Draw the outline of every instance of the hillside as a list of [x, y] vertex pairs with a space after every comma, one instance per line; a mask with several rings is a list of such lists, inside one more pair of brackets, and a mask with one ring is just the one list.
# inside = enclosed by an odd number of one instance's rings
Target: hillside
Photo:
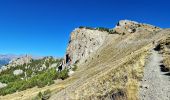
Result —
[[[109, 34], [108, 36], [103, 43], [101, 47], [92, 54], [83, 62], [78, 65], [78, 70], [71, 78], [76, 80], [73, 82], [67, 87], [50, 98], [53, 100], [60, 99], [95, 99], [109, 99], [122, 98], [122, 100], [127, 99], [131, 100], [134, 99], [138, 99], [138, 89], [140, 85], [140, 81], [142, 80], [144, 67], [145, 63], [145, 59], [149, 54], [149, 50], [153, 48], [156, 46], [152, 43], [157, 41], [160, 40], [168, 35], [169, 31], [170, 30], [164, 30], [158, 29], [160, 30], [155, 31], [155, 28], [153, 26], [153, 30], [147, 30], [143, 29], [142, 23], [141, 27], [138, 27], [134, 29], [137, 30], [133, 33], [128, 33], [128, 32], [123, 35], [117, 34]], [[131, 28], [131, 25], [123, 26], [122, 29], [126, 29]], [[134, 24], [136, 26], [137, 26], [135, 22]], [[123, 24], [119, 24], [120, 26]], [[145, 25], [144, 28], [146, 27]]]
[[[39, 92], [43, 92], [49, 89], [51, 91], [50, 100], [136, 100], [140, 99], [149, 100], [153, 97], [143, 97], [141, 93], [141, 88], [145, 88], [144, 80], [147, 80], [148, 74], [151, 70], [146, 70], [148, 64], [153, 63], [158, 65], [157, 68], [153, 68], [154, 66], [149, 67], [149, 69], [154, 69], [158, 71], [159, 65], [158, 60], [148, 59], [153, 56], [152, 54], [155, 47], [156, 55], [159, 51], [159, 56], [161, 56], [165, 59], [161, 62], [165, 67], [162, 69], [167, 69], [168, 74], [168, 67], [169, 63], [166, 59], [169, 57], [168, 48], [169, 50], [168, 38], [170, 34], [170, 29], [163, 29], [147, 24], [140, 23], [126, 20], [123, 20], [118, 22], [116, 26], [112, 29], [102, 28], [97, 28], [81, 27], [76, 29], [72, 32], [62, 67], [69, 69], [76, 65], [77, 67], [74, 73], [70, 75], [67, 79], [63, 80], [56, 80], [53, 85], [47, 86], [40, 88], [35, 87], [30, 89], [0, 97], [0, 99], [7, 100], [30, 100], [36, 96], [37, 96]], [[148, 88], [148, 91], [155, 87], [148, 86], [151, 84], [147, 83]], [[165, 100], [166, 98], [170, 98], [169, 95], [165, 95], [169, 97], [164, 98], [163, 96], [159, 99]], [[167, 94], [168, 90], [160, 91]], [[162, 72], [156, 72], [152, 74], [159, 74]], [[154, 97], [156, 92], [151, 92]], [[170, 84], [166, 83], [168, 89]], [[160, 81], [159, 79], [156, 81]]]
[[57, 68], [60, 64], [62, 60], [63, 59], [56, 59], [52, 57], [46, 57], [39, 59], [34, 59], [30, 56], [26, 56], [28, 55], [15, 59], [11, 60], [8, 65], [3, 66], [0, 70], [0, 96], [14, 93], [18, 91], [22, 91], [31, 88], [36, 87], [36, 86], [40, 88], [45, 86], [48, 85], [54, 84], [54, 80], [57, 79], [63, 79], [69, 76], [64, 76], [66, 71], [67, 70], [64, 70], [59, 73], [58, 72]]

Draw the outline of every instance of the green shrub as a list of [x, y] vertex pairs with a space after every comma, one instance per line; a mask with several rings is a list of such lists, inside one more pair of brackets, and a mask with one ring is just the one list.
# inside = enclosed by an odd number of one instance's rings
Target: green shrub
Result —
[[[46, 85], [50, 85], [54, 83], [54, 81], [53, 80], [58, 78], [59, 77], [59, 75], [58, 71], [57, 73], [54, 67], [53, 69], [50, 69], [43, 73], [35, 76], [31, 78], [26, 81], [27, 80], [23, 80], [11, 82], [7, 85], [7, 87], [0, 89], [0, 95], [4, 95], [13, 93], [17, 91], [18, 91], [27, 90], [25, 89], [31, 88], [37, 86], [40, 88], [46, 86]], [[59, 73], [63, 75], [60, 75], [61, 78], [64, 79], [69, 76], [66, 75], [66, 72], [68, 71], [65, 70], [61, 72], [62, 73]]]
[[31, 100], [42, 100], [42, 95], [44, 95], [40, 92], [39, 92], [36, 97], [35, 97]]
[[78, 64], [79, 62], [79, 60], [78, 60], [74, 62], [76, 63], [74, 64]]
[[77, 70], [77, 66], [78, 65], [74, 64], [72, 70], [75, 71]]
[[[15, 67], [12, 67], [6, 70], [1, 72], [0, 75], [0, 82], [8, 84], [7, 85], [7, 86], [3, 88], [0, 89], [0, 95], [4, 95], [13, 93], [17, 91], [21, 91], [25, 90], [29, 88], [34, 88], [32, 87], [38, 86], [39, 88], [44, 87], [44, 86], [53, 84], [55, 79], [66, 79], [68, 76], [68, 70], [66, 70], [66, 69], [60, 72], [56, 71], [56, 68], [52, 68], [50, 69], [48, 68], [51, 64], [56, 63], [59, 65], [62, 60], [63, 59], [55, 59], [51, 57], [49, 60], [44, 59], [32, 60], [31, 63], [22, 65], [19, 65]], [[26, 72], [26, 78], [24, 74], [18, 76], [14, 76], [13, 73], [14, 69], [15, 71], [16, 69], [20, 69]], [[47, 66], [47, 68], [41, 71], [39, 71], [39, 68], [45, 63]], [[26, 66], [30, 66], [28, 67], [26, 69]], [[33, 75], [32, 77], [33, 73], [35, 73], [34, 76]], [[20, 78], [24, 78], [23, 80]]]
[[95, 29], [98, 29], [96, 30], [103, 31], [110, 32], [110, 29], [102, 27], [99, 27]]
[[84, 28], [86, 29], [95, 30], [95, 28], [83, 26], [78, 27], [81, 29]]
[[59, 75], [59, 78], [63, 80], [69, 77], [68, 72], [70, 71], [67, 69], [65, 69], [61, 71]]
[[109, 34], [120, 34], [115, 31], [116, 30], [111, 29], [110, 31], [109, 29]]
[[20, 80], [20, 76], [16, 76], [12, 74], [6, 74], [1, 76], [0, 77], [0, 82], [3, 83], [7, 83], [8, 85], [8, 83]]
[[80, 29], [85, 28], [84, 26], [79, 26]]
[[49, 89], [45, 91], [42, 93], [43, 92], [39, 92], [37, 96], [31, 100], [48, 100], [49, 99], [51, 95], [51, 91]]
[[42, 99], [45, 100], [49, 99], [51, 95], [51, 91], [49, 89], [45, 91], [44, 92], [42, 96]]

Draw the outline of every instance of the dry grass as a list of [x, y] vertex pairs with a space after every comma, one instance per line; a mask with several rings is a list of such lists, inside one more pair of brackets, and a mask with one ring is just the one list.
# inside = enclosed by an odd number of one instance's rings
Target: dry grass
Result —
[[160, 52], [163, 56], [163, 63], [166, 69], [170, 71], [170, 36], [168, 36], [166, 37], [160, 41], [159, 41], [158, 45], [160, 45]]
[[[122, 36], [111, 34], [109, 36], [106, 40], [102, 47], [88, 58], [87, 61], [79, 65], [78, 64], [78, 68], [74, 74], [69, 78], [63, 81], [57, 83], [53, 85], [39, 89], [35, 88], [21, 92], [23, 95], [21, 98], [17, 93], [10, 95], [8, 95], [4, 97], [1, 97], [0, 99], [7, 100], [11, 100], [11, 98], [28, 99], [29, 99], [34, 96], [40, 91], [44, 91], [48, 89], [52, 90], [53, 96], [49, 99], [54, 100], [66, 100], [64, 99], [71, 100], [92, 100], [105, 99], [105, 100], [113, 98], [117, 100], [136, 100], [138, 99], [138, 95], [139, 81], [142, 79], [143, 75], [143, 67], [145, 62], [145, 58], [148, 54], [148, 50], [152, 48], [153, 47], [152, 42], [155, 40], [159, 40], [161, 36], [162, 37], [166, 36], [166, 35], [162, 33], [166, 33], [166, 31], [162, 31], [164, 32], [154, 33], [149, 33], [131, 34]], [[16, 100], [18, 99], [13, 99]]]
[[169, 69], [170, 72], [170, 55], [165, 55], [167, 56], [163, 56], [163, 62], [166, 68]]
[[[60, 80], [58, 80], [55, 84], [41, 88], [34, 87], [34, 88], [29, 89], [19, 92], [13, 93], [15, 94], [11, 94], [4, 96], [0, 96], [0, 100], [32, 100], [33, 97], [38, 96], [36, 95], [40, 92], [43, 92], [49, 89], [50, 89], [50, 92], [51, 90], [53, 94], [63, 89], [67, 86], [68, 86], [68, 83], [64, 81]], [[71, 82], [75, 80], [76, 79], [71, 78], [67, 80], [69, 80], [69, 82]]]
[[159, 40], [160, 34], [161, 33], [159, 33], [155, 34], [153, 33], [149, 34], [135, 34], [127, 35], [115, 38], [115, 36], [111, 34], [103, 46], [88, 59], [86, 63], [82, 63], [79, 67], [79, 71], [75, 73], [73, 77], [79, 76], [78, 80], [75, 82], [70, 84], [70, 86], [63, 90], [52, 96], [51, 100], [56, 100], [53, 98], [60, 98], [60, 100], [67, 99], [78, 99], [82, 100], [87, 99], [85, 100], [91, 99], [96, 100], [94, 99], [110, 98], [116, 94], [119, 94], [120, 99], [123, 96], [124, 99], [134, 100], [138, 99], [138, 85], [139, 80], [141, 80], [143, 76], [143, 69], [145, 58], [147, 55], [148, 48], [149, 49], [153, 47], [152, 42], [155, 40]]

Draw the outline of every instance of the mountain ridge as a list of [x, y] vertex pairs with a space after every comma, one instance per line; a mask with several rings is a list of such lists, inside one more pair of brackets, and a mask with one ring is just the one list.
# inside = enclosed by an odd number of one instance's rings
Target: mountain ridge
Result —
[[[125, 20], [121, 20], [115, 27], [111, 29], [103, 28], [99, 28], [81, 27], [77, 28], [71, 33], [70, 38], [64, 59], [61, 64], [63, 68], [67, 68], [71, 70], [76, 64], [77, 68], [67, 79], [63, 80], [58, 80], [52, 85], [40, 88], [32, 88], [28, 90], [23, 91], [0, 97], [0, 99], [5, 99], [10, 100], [10, 98], [15, 97], [14, 100], [30, 100], [30, 97], [35, 97], [41, 92], [48, 90], [52, 92], [51, 96], [48, 100], [139, 100], [139, 95], [141, 95], [139, 91], [140, 87], [144, 87], [142, 83], [141, 83], [144, 76], [145, 66], [148, 62], [147, 56], [148, 57], [154, 48], [158, 48], [158, 52], [162, 55], [164, 55], [163, 58], [169, 57], [169, 44], [170, 44], [168, 40], [170, 36], [170, 29], [163, 29], [152, 25], [139, 23], [134, 21]], [[167, 65], [169, 64], [165, 59], [162, 62]]]

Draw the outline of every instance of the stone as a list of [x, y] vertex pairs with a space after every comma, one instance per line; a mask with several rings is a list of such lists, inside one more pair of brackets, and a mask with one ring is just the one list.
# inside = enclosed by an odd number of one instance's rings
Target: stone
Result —
[[23, 70], [19, 69], [18, 70], [14, 70], [13, 73], [13, 74], [17, 76], [23, 74]]
[[0, 81], [0, 89], [6, 87], [7, 85], [8, 84], [2, 83]]

